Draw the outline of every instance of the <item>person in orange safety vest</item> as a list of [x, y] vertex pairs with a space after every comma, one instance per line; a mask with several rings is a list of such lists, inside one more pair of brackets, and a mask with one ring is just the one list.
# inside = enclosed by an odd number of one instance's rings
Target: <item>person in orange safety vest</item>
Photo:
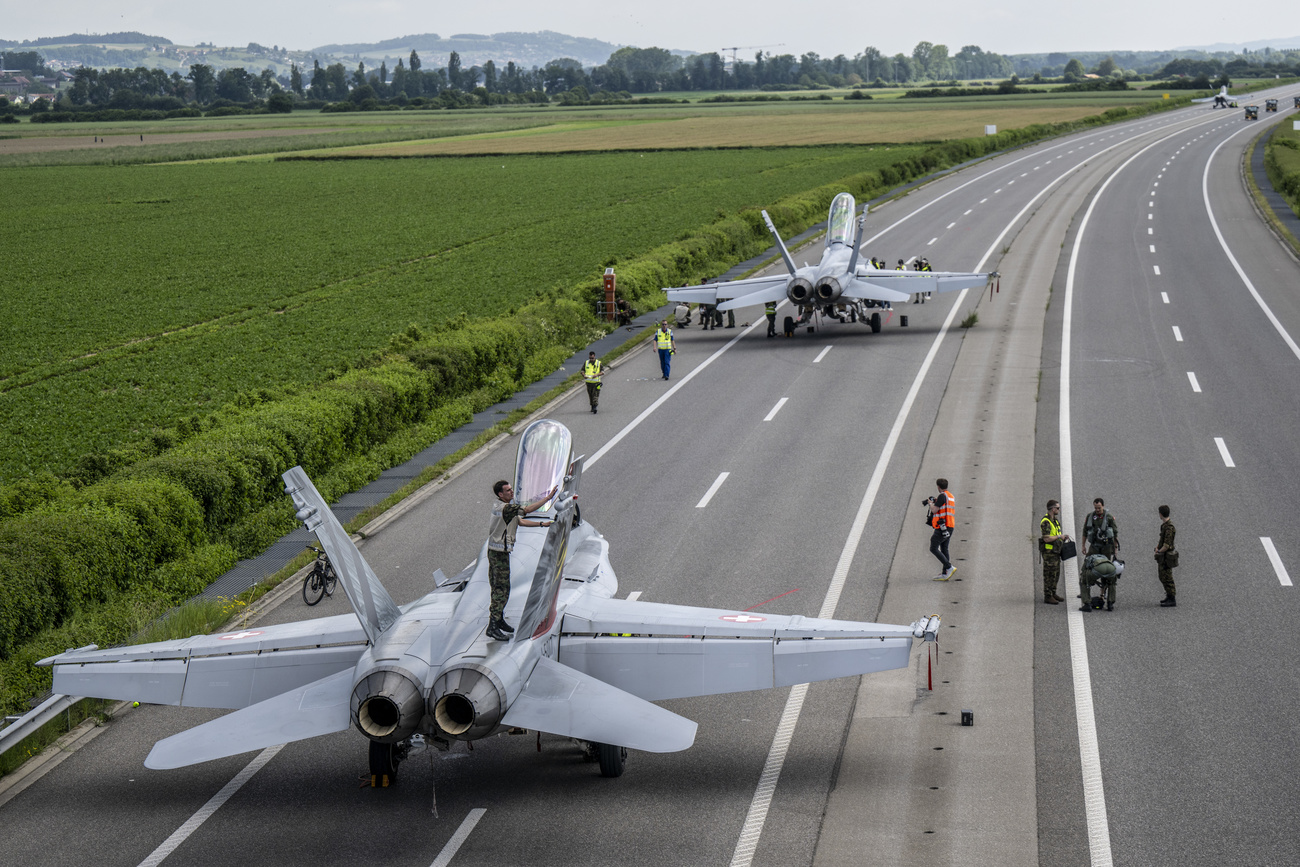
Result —
[[939, 494], [924, 501], [929, 507], [928, 521], [933, 529], [930, 548], [931, 552], [940, 562], [942, 569], [941, 574], [932, 579], [938, 581], [948, 581], [956, 571], [949, 558], [949, 543], [955, 524], [955, 498], [948, 489], [948, 479], [940, 478], [935, 481]]

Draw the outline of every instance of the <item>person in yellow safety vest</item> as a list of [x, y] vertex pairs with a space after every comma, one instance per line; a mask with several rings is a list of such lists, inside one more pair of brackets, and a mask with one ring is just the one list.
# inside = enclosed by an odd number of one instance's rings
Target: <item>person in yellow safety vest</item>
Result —
[[589, 358], [584, 364], [583, 372], [590, 403], [591, 412], [596, 415], [600, 391], [603, 384], [602, 378], [605, 372], [594, 351], [589, 351]]
[[767, 337], [772, 338], [776, 336], [775, 325], [777, 310], [777, 303], [774, 301], [768, 301], [765, 305], [765, 314], [768, 322]]
[[671, 357], [675, 352], [675, 341], [667, 320], [664, 320], [657, 330], [655, 335], [656, 345], [660, 362], [663, 380], [670, 380]]
[[930, 549], [932, 554], [939, 560], [942, 567], [942, 573], [933, 579], [937, 581], [948, 581], [956, 571], [949, 558], [949, 543], [955, 524], [955, 497], [947, 490], [948, 480], [940, 477], [936, 482], [939, 493], [922, 502], [929, 505], [929, 522], [933, 530]]
[[1060, 523], [1060, 502], [1051, 498], [1046, 504], [1046, 513], [1040, 520], [1040, 547], [1043, 563], [1043, 582], [1044, 602], [1048, 604], [1058, 604], [1065, 600], [1056, 593], [1060, 575], [1061, 563], [1061, 544], [1069, 539], [1068, 535], [1062, 533], [1062, 527]]

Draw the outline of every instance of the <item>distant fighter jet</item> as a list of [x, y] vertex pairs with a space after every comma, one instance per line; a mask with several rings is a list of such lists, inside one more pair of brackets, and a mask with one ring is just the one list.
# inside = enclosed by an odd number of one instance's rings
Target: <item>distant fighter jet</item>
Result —
[[934, 615], [903, 626], [751, 613], [614, 599], [617, 586], [605, 538], [579, 516], [576, 500], [583, 459], [573, 457], [570, 431], [557, 421], [541, 420], [529, 426], [519, 441], [514, 486], [519, 502], [535, 502], [558, 484], [558, 493], [533, 515], [550, 526], [520, 527], [512, 557], [512, 590], [505, 615], [517, 628], [509, 642], [487, 639], [489, 587], [485, 544], [477, 561], [450, 580], [435, 570], [433, 592], [403, 607], [394, 603], [301, 467], [283, 474], [298, 517], [323, 545], [356, 613], [171, 641], [101, 650], [91, 646], [44, 659], [38, 665], [53, 666], [56, 693], [236, 711], [155, 743], [144, 764], [153, 769], [176, 768], [356, 727], [368, 740], [372, 784], [387, 785], [414, 744], [447, 750], [454, 740], [473, 741], [513, 727], [575, 738], [607, 777], [621, 775], [628, 748], [662, 753], [687, 749], [693, 742], [697, 724], [650, 702], [658, 700], [770, 688], [905, 667], [915, 638], [935, 642], [940, 619]]
[[1190, 100], [1194, 103], [1202, 103], [1213, 102], [1212, 109], [1232, 107], [1236, 107], [1235, 100], [1228, 93], [1228, 89], [1225, 84], [1217, 95], [1209, 97]]
[[997, 272], [981, 273], [887, 270], [858, 263], [866, 208], [853, 224], [856, 207], [854, 196], [846, 192], [837, 195], [830, 206], [824, 251], [820, 263], [797, 268], [766, 210], [762, 212], [766, 225], [773, 236], [789, 274], [741, 279], [722, 283], [665, 289], [669, 300], [714, 304], [722, 311], [787, 299], [798, 309], [798, 319], [788, 317], [787, 326], [801, 327], [810, 324], [819, 313], [840, 321], [868, 321], [874, 334], [882, 329], [881, 312], [866, 312], [871, 306], [907, 302], [914, 293], [944, 292], [985, 286]]

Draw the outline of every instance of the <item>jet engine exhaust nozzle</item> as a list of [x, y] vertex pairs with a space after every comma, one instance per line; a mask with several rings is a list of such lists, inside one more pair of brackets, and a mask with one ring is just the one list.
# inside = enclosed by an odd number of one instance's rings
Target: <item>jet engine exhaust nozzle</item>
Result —
[[398, 743], [408, 738], [416, 731], [425, 710], [424, 692], [409, 673], [394, 668], [373, 671], [355, 685], [351, 699], [352, 717], [357, 728], [371, 740], [382, 743]]
[[478, 665], [468, 665], [443, 671], [433, 685], [430, 702], [434, 719], [440, 729], [448, 735], [461, 740], [473, 740], [488, 734], [498, 726], [505, 711], [505, 692], [501, 683], [491, 671]]
[[838, 280], [829, 277], [823, 279], [815, 288], [816, 297], [819, 303], [828, 303], [836, 301], [842, 293], [843, 289]]
[[813, 288], [810, 282], [802, 278], [796, 278], [790, 282], [787, 291], [788, 298], [793, 304], [800, 305], [807, 303], [813, 294]]

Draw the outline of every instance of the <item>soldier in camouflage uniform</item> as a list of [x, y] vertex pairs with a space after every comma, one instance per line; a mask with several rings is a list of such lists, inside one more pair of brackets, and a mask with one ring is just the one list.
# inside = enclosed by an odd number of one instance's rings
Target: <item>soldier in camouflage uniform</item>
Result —
[[547, 527], [551, 522], [529, 520], [523, 516], [537, 510], [555, 495], [559, 486], [554, 487], [543, 497], [527, 505], [521, 505], [513, 501], [514, 491], [509, 482], [502, 480], [495, 483], [493, 491], [499, 502], [494, 504], [487, 542], [488, 569], [491, 592], [487, 636], [497, 641], [508, 641], [515, 629], [504, 620], [504, 610], [510, 594], [510, 553], [514, 545], [518, 526]]
[[[1096, 498], [1093, 502], [1094, 508], [1085, 521], [1083, 537], [1084, 546], [1083, 553], [1085, 561], [1089, 554], [1097, 554], [1113, 559], [1120, 548], [1117, 523], [1113, 516], [1105, 508], [1103, 498]], [[1090, 597], [1088, 573], [1086, 569], [1080, 572], [1080, 598], [1083, 604], [1081, 610], [1086, 611], [1091, 610], [1088, 601]], [[1107, 596], [1106, 610], [1113, 610], [1115, 599], [1115, 577], [1102, 580], [1102, 587]]]
[[1157, 508], [1161, 519], [1158, 541], [1155, 551], [1159, 579], [1166, 593], [1166, 598], [1159, 603], [1163, 607], [1176, 607], [1176, 589], [1171, 566], [1168, 562], [1167, 552], [1175, 550], [1175, 538], [1176, 530], [1170, 518], [1171, 511], [1169, 505], [1162, 505]]
[[1044, 601], [1048, 604], [1057, 604], [1064, 600], [1056, 594], [1061, 569], [1060, 546], [1069, 536], [1062, 533], [1062, 528], [1059, 522], [1060, 510], [1059, 501], [1052, 499], [1047, 502], [1045, 515], [1040, 521], [1040, 549], [1043, 561], [1043, 583]]

